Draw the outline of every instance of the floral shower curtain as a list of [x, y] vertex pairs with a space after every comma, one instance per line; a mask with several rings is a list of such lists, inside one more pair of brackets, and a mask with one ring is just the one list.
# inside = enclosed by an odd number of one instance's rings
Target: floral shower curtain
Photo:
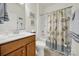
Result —
[[48, 15], [48, 40], [50, 43], [46, 45], [49, 46], [50, 46], [50, 48], [60, 51], [64, 52], [65, 51], [71, 51], [67, 49], [71, 48], [70, 47], [70, 40], [68, 36], [69, 30], [69, 22], [71, 18], [71, 7], [69, 7], [59, 10], [55, 11], [52, 13]]

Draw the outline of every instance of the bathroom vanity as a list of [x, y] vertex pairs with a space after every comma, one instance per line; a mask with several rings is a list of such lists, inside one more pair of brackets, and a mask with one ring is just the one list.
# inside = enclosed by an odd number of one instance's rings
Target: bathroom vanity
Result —
[[14, 37], [5, 38], [7, 39], [0, 40], [0, 55], [3, 56], [35, 56], [35, 35], [33, 34], [25, 35], [27, 34], [20, 34], [22, 35], [17, 35], [17, 37], [13, 36]]

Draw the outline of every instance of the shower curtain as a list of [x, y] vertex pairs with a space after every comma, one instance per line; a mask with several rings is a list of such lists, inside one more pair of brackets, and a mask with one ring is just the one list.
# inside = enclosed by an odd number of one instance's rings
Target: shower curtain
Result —
[[[48, 32], [48, 39], [46, 43], [46, 44], [49, 48], [63, 52], [70, 52], [70, 47], [71, 49], [70, 45], [71, 43], [69, 42], [71, 42], [69, 38], [69, 22], [71, 18], [71, 8], [73, 7], [68, 7], [60, 10], [54, 11], [52, 12], [54, 13], [49, 14], [48, 17], [48, 30], [47, 28]], [[48, 44], [48, 42], [49, 42], [49, 43]]]

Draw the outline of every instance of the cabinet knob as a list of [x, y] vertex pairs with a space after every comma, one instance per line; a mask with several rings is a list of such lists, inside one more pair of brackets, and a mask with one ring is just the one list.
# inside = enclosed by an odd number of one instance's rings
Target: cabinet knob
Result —
[[22, 50], [23, 53], [26, 51]]

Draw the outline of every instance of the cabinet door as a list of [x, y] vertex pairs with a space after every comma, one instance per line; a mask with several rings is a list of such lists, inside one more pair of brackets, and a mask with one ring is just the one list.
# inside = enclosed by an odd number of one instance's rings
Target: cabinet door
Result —
[[35, 42], [33, 42], [27, 45], [27, 56], [35, 56]]
[[20, 48], [13, 52], [8, 54], [7, 56], [26, 56], [26, 51], [25, 47], [21, 47], [23, 48]]

